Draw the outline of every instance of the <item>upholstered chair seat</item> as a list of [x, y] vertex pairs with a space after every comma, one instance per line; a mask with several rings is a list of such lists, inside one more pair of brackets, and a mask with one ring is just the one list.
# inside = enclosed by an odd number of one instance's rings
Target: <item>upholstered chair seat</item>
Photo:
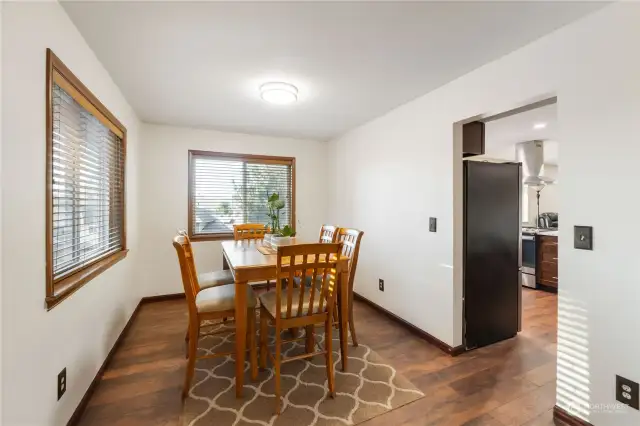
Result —
[[234, 283], [234, 278], [230, 270], [218, 270], [220, 271], [215, 271], [204, 273], [198, 275], [198, 283], [201, 289], [205, 289], [218, 286]]
[[[235, 306], [235, 284], [227, 284], [203, 289], [196, 295], [196, 299], [195, 302], [199, 314], [234, 310]], [[245, 285], [247, 293], [247, 304], [248, 308], [256, 309], [257, 304], [257, 299], [251, 287]]]

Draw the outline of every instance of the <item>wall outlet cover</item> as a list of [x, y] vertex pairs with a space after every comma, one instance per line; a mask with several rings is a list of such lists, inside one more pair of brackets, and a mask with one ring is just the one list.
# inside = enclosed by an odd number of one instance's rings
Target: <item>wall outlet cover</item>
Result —
[[384, 281], [383, 279], [379, 279], [379, 290], [383, 292], [384, 292]]
[[437, 230], [437, 219], [434, 217], [430, 217], [429, 220], [429, 232], [436, 232]]
[[66, 373], [66, 367], [58, 374], [57, 381], [57, 398], [59, 401], [66, 391], [67, 382]]
[[616, 375], [616, 400], [625, 404], [637, 410], [640, 410], [639, 397], [640, 396], [639, 389], [639, 384], [623, 377]]
[[590, 226], [574, 226], [574, 249], [593, 250], [593, 228]]

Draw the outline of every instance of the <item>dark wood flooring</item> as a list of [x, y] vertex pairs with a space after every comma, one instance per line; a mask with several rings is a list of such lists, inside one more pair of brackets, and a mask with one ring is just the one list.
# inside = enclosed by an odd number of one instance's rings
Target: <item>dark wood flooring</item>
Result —
[[[553, 425], [552, 410], [555, 403], [557, 300], [556, 294], [524, 289], [523, 332], [515, 338], [452, 358], [362, 302], [355, 302], [356, 328], [360, 342], [370, 346], [425, 393], [426, 397], [365, 422], [362, 426], [422, 425], [508, 426], [512, 425], [541, 426]], [[186, 361], [184, 357], [184, 338], [187, 316], [185, 300], [174, 300], [144, 304], [122, 344], [116, 352], [88, 404], [79, 424], [83, 426], [152, 426], [179, 426], [181, 407], [180, 395]]]

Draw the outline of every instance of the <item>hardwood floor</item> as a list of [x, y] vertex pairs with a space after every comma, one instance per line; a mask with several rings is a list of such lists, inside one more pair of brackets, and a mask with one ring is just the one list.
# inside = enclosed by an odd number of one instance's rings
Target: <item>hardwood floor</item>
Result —
[[[426, 397], [365, 422], [363, 426], [415, 425], [478, 426], [553, 426], [552, 409], [555, 403], [557, 304], [557, 295], [525, 288], [524, 293], [523, 331], [518, 337], [452, 358], [393, 321], [361, 302], [355, 302], [355, 318], [359, 341], [370, 346], [425, 393]], [[79, 423], [84, 426], [164, 425], [171, 426], [180, 424], [181, 401], [180, 396], [186, 361], [184, 357], [184, 335], [187, 318], [186, 306], [182, 299], [143, 305], [129, 332], [106, 370]]]

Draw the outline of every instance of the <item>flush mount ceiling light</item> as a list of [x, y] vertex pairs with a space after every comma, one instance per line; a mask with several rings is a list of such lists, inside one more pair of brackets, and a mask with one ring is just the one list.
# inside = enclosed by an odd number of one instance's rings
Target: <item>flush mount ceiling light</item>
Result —
[[282, 82], [269, 82], [260, 86], [261, 98], [268, 103], [279, 105], [284, 105], [293, 103], [297, 101], [298, 90], [294, 85]]
[[535, 124], [534, 124], [533, 128], [537, 130], [546, 128], [547, 127], [547, 123], [537, 123]]

